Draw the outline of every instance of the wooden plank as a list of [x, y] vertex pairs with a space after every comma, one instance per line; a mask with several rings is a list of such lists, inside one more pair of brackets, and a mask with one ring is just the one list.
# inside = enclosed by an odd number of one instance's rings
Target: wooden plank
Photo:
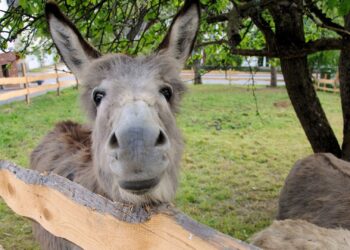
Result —
[[33, 94], [38, 92], [50, 90], [57, 89], [58, 85], [56, 84], [45, 84], [47, 85], [43, 85], [29, 88], [30, 95], [31, 94]]
[[317, 89], [320, 90], [332, 92], [339, 92], [341, 91], [337, 88], [330, 88], [321, 86], [317, 86]]
[[67, 77], [73, 77], [75, 76], [71, 73], [67, 73], [63, 72], [65, 73], [58, 73], [58, 77], [60, 78]]
[[[232, 71], [230, 70], [226, 72], [227, 75], [247, 74], [250, 74], [250, 72], [238, 71]], [[206, 73], [205, 74], [221, 74], [225, 75], [225, 72], [224, 70], [211, 70], [213, 71], [209, 71]], [[270, 72], [257, 72], [253, 74], [255, 75], [270, 76]], [[192, 70], [183, 70], [182, 69], [181, 74], [194, 74], [194, 71]]]
[[19, 90], [15, 90], [3, 93], [0, 94], [0, 101], [2, 101], [17, 97], [26, 95], [27, 94], [27, 90], [25, 89], [21, 89]]
[[24, 63], [21, 64], [22, 68], [22, 73], [26, 80], [25, 86], [24, 84], [26, 90], [27, 90], [25, 97], [26, 103], [28, 104], [30, 103], [29, 88], [29, 84], [28, 77], [26, 73], [26, 64]]
[[73, 86], [77, 84], [77, 81], [75, 80], [65, 80], [67, 81], [62, 81], [60, 82], [61, 86], [62, 87], [66, 87]]
[[28, 81], [31, 82], [35, 82], [39, 80], [55, 79], [56, 78], [56, 74], [54, 73], [50, 73], [46, 74], [32, 76], [28, 76]]
[[335, 83], [335, 80], [333, 79], [320, 79], [318, 80], [320, 83], [333, 84]]
[[56, 76], [57, 91], [57, 96], [60, 96], [60, 87], [61, 89], [58, 73], [57, 64], [55, 64], [54, 67], [55, 72]]
[[0, 195], [12, 210], [21, 215], [31, 218], [38, 222], [49, 231], [57, 236], [65, 238], [86, 249], [165, 249], [169, 250], [176, 249], [238, 249], [245, 250], [258, 248], [235, 239], [200, 224], [189, 218], [169, 205], [164, 205], [147, 209], [117, 202], [110, 201], [85, 189], [81, 186], [57, 175], [46, 175], [37, 173], [36, 171], [20, 168], [6, 161], [0, 161]]
[[[235, 81], [249, 81], [253, 79], [248, 77], [242, 78], [227, 78], [221, 77], [223, 78], [207, 77], [202, 77], [203, 80], [218, 80]], [[254, 81], [266, 81], [270, 82], [270, 79], [263, 78], [263, 79], [258, 78], [254, 78]], [[278, 79], [277, 82], [284, 82], [284, 80]]]
[[22, 84], [26, 83], [26, 78], [24, 77], [10, 77], [6, 78], [0, 78], [0, 85], [9, 85]]
[[38, 75], [32, 76], [28, 76], [29, 83], [30, 82], [35, 82], [39, 80], [56, 79], [57, 75], [58, 75], [59, 78], [68, 77], [74, 77], [74, 75], [70, 73], [58, 73], [56, 76], [56, 73], [47, 73], [45, 74]]

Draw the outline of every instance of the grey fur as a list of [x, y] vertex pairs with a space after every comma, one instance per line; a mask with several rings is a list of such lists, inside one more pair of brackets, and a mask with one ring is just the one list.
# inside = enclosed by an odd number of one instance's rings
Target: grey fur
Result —
[[340, 227], [346, 229], [350, 229], [350, 198], [349, 194], [350, 190], [350, 163], [339, 159], [331, 154], [325, 153], [320, 153], [308, 157], [296, 163], [286, 180], [279, 199], [279, 206], [277, 220], [292, 219], [302, 219], [322, 227], [331, 228], [336, 228]]
[[[85, 126], [70, 121], [58, 123], [54, 130], [47, 135], [31, 155], [31, 168], [43, 172], [52, 172], [65, 177], [82, 185], [92, 191], [113, 200], [123, 200], [139, 205], [147, 203], [169, 202], [174, 198], [177, 186], [179, 168], [183, 147], [182, 135], [176, 125], [175, 116], [182, 96], [186, 89], [180, 78], [180, 72], [193, 44], [198, 29], [199, 17], [198, 1], [187, 1], [184, 8], [176, 18], [174, 27], [167, 37], [171, 42], [162, 44], [162, 48], [152, 55], [146, 56], [132, 57], [121, 54], [113, 54], [101, 56], [87, 43], [83, 39], [74, 26], [59, 10], [55, 4], [49, 2], [46, 7], [46, 14], [53, 39], [67, 65], [76, 75], [82, 84], [81, 105], [87, 114], [89, 121]], [[111, 137], [121, 130], [121, 126], [134, 125], [124, 121], [129, 119], [125, 111], [125, 106], [143, 107], [143, 111], [135, 111], [134, 117], [131, 123], [139, 121], [137, 112], [147, 112], [146, 122], [149, 129], [154, 135], [158, 135], [154, 129], [163, 132], [167, 147], [158, 147], [157, 144], [151, 148], [141, 148], [143, 166], [136, 166], [135, 170], [132, 175], [128, 172], [124, 175], [119, 174], [121, 169], [112, 172], [113, 168], [120, 168], [120, 162], [115, 148], [111, 146]], [[43, 249], [80, 249], [64, 239], [53, 236], [37, 223], [33, 223], [34, 234]], [[160, 178], [159, 184], [144, 194], [135, 194], [121, 188], [119, 183], [127, 177], [126, 181], [139, 181], [149, 176]], [[93, 90], [97, 88], [102, 90], [106, 93], [98, 107], [92, 100]], [[184, 48], [184, 37], [188, 43], [186, 48], [181, 50], [182, 55], [176, 56], [176, 50], [171, 46], [177, 46], [177, 39], [181, 39]], [[174, 93], [169, 101], [159, 92], [164, 86], [170, 87]], [[184, 22], [190, 22], [189, 30], [179, 30], [175, 27], [184, 27]], [[145, 124], [136, 124], [137, 128], [142, 128]], [[122, 167], [131, 166], [127, 161]], [[136, 138], [146, 145], [142, 139]], [[123, 158], [132, 160], [130, 156]], [[180, 36], [177, 32], [184, 32]]]
[[346, 250], [350, 249], [350, 231], [341, 228], [331, 229], [320, 227], [303, 220], [292, 220], [286, 219], [288, 220], [277, 221], [279, 220], [274, 221], [272, 225], [255, 235], [251, 241], [254, 245], [266, 250], [294, 250], [298, 249], [307, 250]]
[[350, 200], [349, 196], [350, 188], [350, 163], [337, 158], [333, 155], [328, 153], [320, 153], [312, 155], [301, 160], [296, 163], [287, 178], [279, 198], [279, 206], [277, 220], [269, 227], [256, 235], [253, 239], [253, 243], [264, 249], [350, 249], [350, 216], [349, 212], [350, 208]]

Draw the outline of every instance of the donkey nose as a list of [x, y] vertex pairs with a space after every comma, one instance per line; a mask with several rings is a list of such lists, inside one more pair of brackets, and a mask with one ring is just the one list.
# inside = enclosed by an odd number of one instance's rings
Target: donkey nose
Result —
[[148, 148], [150, 149], [156, 147], [161, 147], [166, 145], [168, 140], [166, 135], [163, 130], [159, 128], [147, 127], [131, 127], [126, 129], [119, 132], [113, 132], [110, 138], [109, 142], [109, 146], [113, 149], [122, 149], [137, 150], [141, 148]]

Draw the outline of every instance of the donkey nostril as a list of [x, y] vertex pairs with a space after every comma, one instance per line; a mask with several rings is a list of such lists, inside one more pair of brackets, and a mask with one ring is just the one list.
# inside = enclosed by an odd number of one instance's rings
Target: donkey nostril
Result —
[[115, 134], [116, 133], [113, 133], [110, 139], [109, 146], [110, 144], [110, 147], [115, 149], [119, 147], [118, 139], [117, 138]]
[[166, 139], [167, 141], [166, 137], [162, 131], [161, 129], [160, 131], [158, 137], [156, 141], [155, 146], [161, 146], [165, 144], [166, 144]]

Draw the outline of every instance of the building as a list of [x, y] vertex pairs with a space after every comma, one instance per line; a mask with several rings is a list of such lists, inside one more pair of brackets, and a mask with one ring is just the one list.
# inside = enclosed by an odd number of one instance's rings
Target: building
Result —
[[19, 56], [13, 52], [7, 52], [9, 53], [4, 53], [0, 54], [0, 68], [1, 66], [0, 74], [0, 78], [5, 77], [17, 77], [18, 75], [18, 68]]

